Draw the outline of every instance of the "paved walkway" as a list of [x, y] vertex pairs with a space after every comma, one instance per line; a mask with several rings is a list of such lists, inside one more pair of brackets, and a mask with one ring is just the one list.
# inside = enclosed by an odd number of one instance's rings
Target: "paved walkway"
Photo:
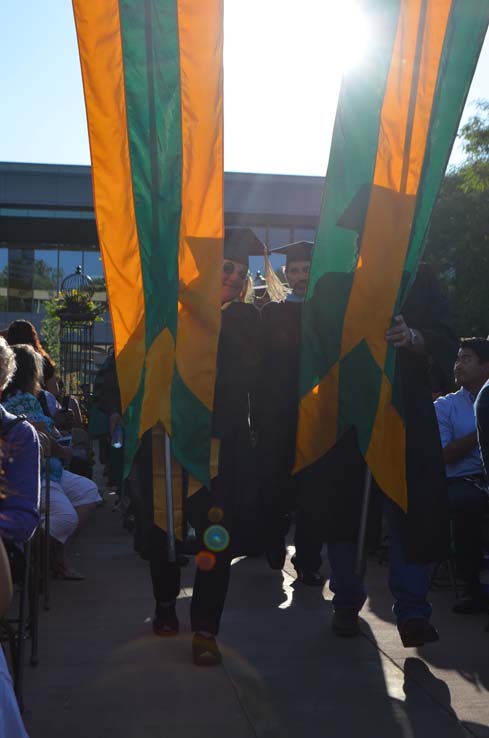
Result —
[[221, 668], [194, 668], [190, 658], [189, 605], [194, 564], [184, 569], [184, 586], [178, 608], [183, 633], [176, 639], [155, 639], [151, 633], [152, 602], [148, 566], [132, 550], [131, 537], [122, 530], [119, 514], [111, 512], [110, 500], [81, 540], [76, 565], [88, 575], [85, 582], [52, 582], [52, 610], [41, 615], [40, 665], [35, 669], [26, 667], [26, 724], [31, 738], [145, 738], [168, 736], [175, 738], [289, 738], [347, 738], [361, 734], [362, 738], [489, 737], [489, 634], [484, 632], [485, 617], [451, 615], [451, 592], [434, 592], [435, 619], [443, 641], [420, 649], [403, 649], [392, 620], [384, 566], [370, 564], [368, 578], [370, 598], [363, 611], [362, 636], [351, 641], [334, 637], [330, 630], [331, 594], [296, 584], [289, 561], [283, 573], [269, 570], [264, 559], [241, 559], [234, 563], [220, 640], [225, 662]]

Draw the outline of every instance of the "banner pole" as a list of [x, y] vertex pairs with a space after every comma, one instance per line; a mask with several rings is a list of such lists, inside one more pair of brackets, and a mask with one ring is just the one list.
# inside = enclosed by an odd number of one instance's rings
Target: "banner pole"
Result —
[[167, 526], [167, 540], [168, 562], [176, 562], [176, 544], [174, 520], [173, 497], [173, 483], [171, 457], [170, 438], [165, 430], [165, 474]]
[[355, 570], [355, 574], [359, 576], [362, 574], [364, 565], [365, 545], [368, 515], [368, 511], [370, 499], [372, 478], [372, 474], [368, 466], [366, 469], [365, 476], [362, 505], [360, 524], [357, 548], [357, 554]]

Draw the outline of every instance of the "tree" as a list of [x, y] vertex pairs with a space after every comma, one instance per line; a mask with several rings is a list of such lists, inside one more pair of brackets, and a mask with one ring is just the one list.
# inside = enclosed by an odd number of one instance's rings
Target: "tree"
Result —
[[424, 257], [433, 266], [449, 296], [453, 326], [458, 336], [477, 335], [487, 335], [489, 331], [489, 291], [486, 286], [489, 279], [489, 102], [479, 102], [478, 107], [479, 114], [470, 119], [460, 132], [467, 158], [459, 168], [448, 172], [443, 182], [433, 214]]
[[63, 274], [63, 270], [51, 266], [42, 259], [36, 259], [34, 262], [33, 277], [33, 289], [46, 290], [56, 292], [58, 288], [58, 284], [62, 278]]

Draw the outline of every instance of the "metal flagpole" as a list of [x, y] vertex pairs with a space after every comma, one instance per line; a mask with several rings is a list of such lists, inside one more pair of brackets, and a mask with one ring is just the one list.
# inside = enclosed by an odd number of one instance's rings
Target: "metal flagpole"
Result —
[[165, 430], [165, 473], [167, 528], [167, 540], [168, 562], [176, 562], [176, 545], [174, 521], [173, 496], [173, 485], [170, 442], [170, 437]]
[[369, 503], [370, 499], [372, 476], [370, 469], [367, 466], [365, 476], [363, 496], [360, 525], [357, 548], [357, 554], [355, 570], [355, 574], [359, 576], [363, 573], [364, 553]]

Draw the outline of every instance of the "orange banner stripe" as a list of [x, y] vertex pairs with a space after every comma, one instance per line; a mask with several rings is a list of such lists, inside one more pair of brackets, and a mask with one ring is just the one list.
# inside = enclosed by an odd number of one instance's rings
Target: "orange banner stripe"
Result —
[[337, 439], [339, 396], [339, 363], [336, 363], [328, 373], [310, 392], [301, 399], [297, 433], [297, 447], [293, 474], [318, 460], [334, 445]]
[[[408, 247], [429, 128], [434, 95], [443, 45], [452, 4], [451, 0], [435, 0], [424, 3], [424, 14], [422, 0], [403, 0], [402, 4], [383, 104], [374, 177], [359, 258], [344, 323], [341, 356], [346, 356], [362, 339], [366, 340], [379, 366], [384, 368], [387, 349], [384, 333], [390, 322], [397, 297]], [[391, 393], [389, 381], [384, 375], [379, 402], [379, 406], [367, 455], [367, 461], [382, 487], [404, 508], [406, 503], [405, 466], [405, 436], [400, 431], [401, 420], [390, 404]], [[328, 384], [329, 373], [320, 383], [324, 391], [313, 390], [301, 400], [297, 441], [296, 471], [312, 463], [329, 450], [337, 437], [325, 432], [318, 437], [311, 433], [307, 436], [305, 418], [315, 415], [310, 429], [322, 428], [330, 412], [331, 403], [338, 403], [337, 392]], [[417, 40], [421, 20], [423, 27], [417, 54]], [[391, 447], [390, 463], [386, 464], [388, 456], [383, 451]], [[389, 441], [396, 438], [397, 444]]]
[[180, 54], [182, 139], [183, 147], [179, 265], [180, 291], [176, 351], [176, 364], [181, 378], [190, 391], [211, 411], [213, 404], [218, 339], [220, 328], [220, 295], [224, 229], [223, 208], [224, 167], [223, 156], [223, 81], [222, 60], [223, 38], [223, 11], [222, 0], [177, 0]]
[[[416, 40], [420, 20], [421, 0], [404, 0], [402, 7], [382, 111], [374, 179], [361, 247], [361, 259], [356, 270], [343, 330], [342, 357], [350, 352], [362, 339], [366, 339], [379, 365], [384, 366], [387, 348], [383, 334], [390, 324], [400, 284], [407, 251], [429, 128], [434, 94], [445, 34], [451, 4], [451, 0], [437, 0], [427, 3], [421, 54], [417, 57]], [[419, 74], [415, 74], [416, 63], [420, 64]], [[413, 112], [411, 105], [414, 98], [417, 103]], [[412, 129], [409, 124], [410, 115], [412, 119]]]
[[123, 409], [127, 407], [139, 388], [145, 355], [143, 284], [133, 195], [132, 178], [127, 129], [122, 47], [118, 0], [105, 0], [101, 3], [90, 0], [73, 0], [73, 4], [81, 62], [91, 155], [94, 202], [98, 233], [108, 292], [117, 361], [117, 366]]
[[[428, 2], [421, 0], [405, 0], [402, 5], [383, 106], [374, 178], [361, 246], [361, 257], [355, 275], [343, 331], [342, 357], [365, 339], [379, 366], [384, 369], [387, 353], [387, 345], [384, 334], [392, 319], [407, 253], [429, 129], [434, 95], [445, 34], [450, 14], [451, 0]], [[390, 404], [390, 384], [384, 375], [377, 414], [367, 454], [367, 462], [384, 492], [406, 510], [407, 501], [405, 466], [405, 436], [401, 420]]]

